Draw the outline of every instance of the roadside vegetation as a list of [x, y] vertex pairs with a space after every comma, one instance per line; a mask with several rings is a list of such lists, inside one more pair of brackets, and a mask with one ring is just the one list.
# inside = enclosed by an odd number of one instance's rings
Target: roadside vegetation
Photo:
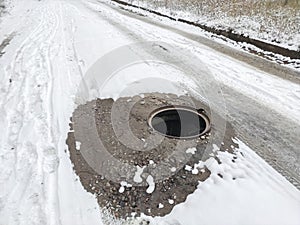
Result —
[[197, 22], [211, 26], [220, 28], [231, 29], [237, 33], [247, 35], [253, 38], [255, 38], [276, 43], [284, 47], [296, 50], [300, 50], [300, 0], [266, 0], [262, 1], [258, 0], [231, 0], [227, 1], [221, 0], [127, 0], [129, 3], [136, 4], [150, 8], [173, 16], [191, 20]]
[[2, 0], [0, 0], [0, 16], [1, 16], [5, 9], [4, 1]]

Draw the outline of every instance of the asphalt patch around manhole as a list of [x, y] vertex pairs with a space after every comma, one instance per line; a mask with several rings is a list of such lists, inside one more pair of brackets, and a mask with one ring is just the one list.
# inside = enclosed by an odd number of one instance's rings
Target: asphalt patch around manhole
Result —
[[[149, 138], [154, 132], [148, 124], [149, 114], [157, 108], [173, 105], [180, 105], [205, 110], [209, 117], [210, 112], [208, 107], [202, 103], [190, 97], [168, 94], [152, 93], [141, 96], [127, 97], [116, 99], [97, 99], [80, 106], [74, 111], [70, 125], [71, 130], [68, 134], [67, 143], [74, 169], [85, 189], [96, 196], [100, 207], [107, 209], [117, 218], [125, 218], [138, 216], [142, 213], [152, 216], [163, 216], [171, 212], [175, 205], [185, 201], [188, 195], [194, 192], [199, 182], [207, 179], [210, 175], [210, 171], [206, 168], [199, 168], [199, 172], [195, 173], [186, 170], [184, 164], [193, 165], [202, 160], [211, 136], [218, 135], [213, 125], [211, 131], [199, 137], [191, 139], [175, 139], [162, 136], [161, 142], [148, 150], [138, 150], [140, 142], [129, 147], [124, 141], [131, 142], [119, 136], [129, 132], [128, 127], [119, 126], [117, 132], [113, 125], [128, 123], [130, 132], [147, 147], [151, 145]], [[232, 141], [234, 134], [231, 125], [227, 123], [224, 143], [221, 150], [227, 150], [232, 151], [230, 146], [237, 146]], [[140, 177], [141, 181], [136, 182], [137, 168], [143, 168]], [[95, 132], [102, 144], [98, 145], [92, 138]], [[115, 161], [105, 160], [104, 154], [112, 155]], [[85, 157], [85, 153], [92, 154], [92, 163]], [[113, 112], [121, 113], [119, 118], [114, 118]], [[151, 180], [155, 182], [153, 188], [149, 191]], [[173, 158], [175, 149], [181, 153], [174, 156]], [[193, 153], [186, 151], [189, 149], [194, 149]], [[119, 165], [131, 165], [123, 168]], [[92, 129], [95, 122], [96, 131]], [[121, 115], [130, 115], [127, 118]], [[99, 168], [94, 167], [99, 164]]]

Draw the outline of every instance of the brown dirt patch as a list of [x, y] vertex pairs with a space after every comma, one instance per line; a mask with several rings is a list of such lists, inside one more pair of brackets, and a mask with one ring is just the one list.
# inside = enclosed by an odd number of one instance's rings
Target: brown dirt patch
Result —
[[[151, 145], [151, 136], [154, 132], [147, 124], [149, 113], [158, 108], [169, 105], [176, 105], [191, 106], [204, 109], [210, 115], [209, 108], [202, 103], [190, 97], [167, 94], [152, 93], [145, 94], [143, 98], [139, 96], [128, 98], [120, 98], [115, 103], [112, 99], [94, 100], [78, 107], [73, 114], [71, 126], [67, 141], [70, 153], [70, 158], [74, 165], [74, 169], [85, 189], [97, 196], [100, 207], [110, 210], [112, 214], [118, 218], [125, 218], [142, 213], [153, 216], [163, 216], [169, 213], [175, 205], [185, 201], [188, 195], [194, 192], [199, 182], [206, 180], [210, 175], [210, 171], [206, 168], [202, 168], [196, 175], [186, 170], [184, 165], [193, 165], [206, 158], [204, 151], [211, 151], [208, 146], [212, 137], [220, 135], [213, 124], [217, 123], [219, 118], [212, 122], [212, 131], [201, 137], [189, 140], [174, 139], [163, 137], [158, 146], [139, 152], [140, 144]], [[141, 142], [132, 143], [132, 148], [120, 140], [120, 135], [129, 133], [127, 126], [120, 126], [117, 135], [112, 124], [123, 124], [128, 122], [131, 133]], [[231, 151], [231, 145], [235, 146], [231, 139], [235, 135], [230, 125], [226, 124], [226, 134], [221, 149]], [[143, 181], [138, 184], [134, 182], [135, 171], [136, 166], [142, 167], [146, 166], [141, 176]], [[155, 190], [150, 194], [146, 192], [148, 186], [146, 179], [151, 174], [155, 181]], [[130, 165], [122, 167], [114, 161], [98, 159], [107, 152], [122, 165]], [[93, 162], [87, 162], [82, 151], [88, 151], [92, 156]], [[120, 184], [123, 180], [132, 185], [124, 188], [124, 192], [120, 193]], [[92, 137], [92, 132], [96, 133], [102, 144], [98, 146]], [[194, 147], [198, 150], [193, 154], [186, 153], [186, 149]], [[112, 111], [119, 113], [120, 117], [112, 119]], [[76, 150], [76, 140], [81, 142], [80, 150]], [[96, 124], [96, 131], [93, 127], [92, 123]], [[98, 162], [99, 167], [89, 166], [92, 164], [96, 166]], [[176, 168], [176, 171], [171, 171], [171, 168]], [[125, 134], [125, 141], [132, 141], [127, 139]], [[179, 151], [175, 155], [173, 151]]]

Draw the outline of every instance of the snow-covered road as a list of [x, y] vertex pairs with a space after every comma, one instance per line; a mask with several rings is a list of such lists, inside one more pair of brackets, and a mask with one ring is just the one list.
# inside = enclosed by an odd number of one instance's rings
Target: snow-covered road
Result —
[[[199, 41], [192, 40], [163, 27], [158, 20], [153, 20], [152, 24], [127, 12], [122, 12], [107, 3], [94, 0], [81, 1], [71, 0], [43, 1], [27, 0], [15, 0], [11, 2], [12, 8], [9, 13], [0, 18], [0, 42], [11, 35], [13, 40], [3, 49], [4, 55], [0, 54], [0, 225], [23, 224], [79, 224], [102, 224], [96, 198], [84, 191], [72, 169], [65, 142], [67, 136], [69, 119], [76, 105], [76, 94], [82, 78], [95, 61], [118, 47], [142, 41], [160, 41], [183, 48], [192, 53], [195, 58], [205, 62], [222, 90], [227, 110], [227, 118], [237, 132], [237, 138], [248, 145], [266, 160], [274, 168], [300, 188], [300, 138], [300, 85], [263, 71], [213, 49], [201, 43], [201, 38], [205, 39], [204, 34], [199, 34]], [[300, 192], [286, 180], [245, 146], [248, 157], [240, 176], [251, 180], [237, 187], [231, 182], [221, 185], [215, 168], [215, 175], [197, 191], [196, 198], [189, 201], [189, 207], [196, 208], [197, 198], [205, 202], [198, 207], [205, 207], [205, 203], [211, 203], [213, 209], [215, 205], [218, 212], [224, 210], [224, 215], [238, 209], [243, 205], [243, 201], [252, 202], [243, 209], [253, 210], [253, 214], [244, 212], [236, 212], [236, 217], [212, 218], [215, 211], [211, 209], [206, 212], [210, 215], [200, 214], [203, 224], [220, 224], [221, 220], [228, 224], [265, 224], [266, 220], [273, 224], [300, 224], [299, 212], [300, 208]], [[162, 78], [170, 69], [162, 66], [153, 68], [149, 63], [133, 69], [135, 75], [139, 72], [144, 74], [159, 73]], [[198, 224], [199, 217], [191, 215], [187, 218], [177, 218], [175, 213], [185, 215], [184, 206], [175, 210], [165, 221], [177, 220], [182, 224], [193, 224], [186, 219], [194, 219], [194, 224]], [[118, 90], [112, 88], [105, 92], [106, 96], [115, 97]], [[134, 80], [115, 80], [126, 87], [126, 82], [135, 82], [139, 79], [137, 75]], [[240, 203], [225, 209], [225, 200]], [[227, 198], [222, 199], [223, 191], [237, 190], [235, 195], [226, 192]], [[221, 170], [238, 173], [233, 165]], [[250, 192], [264, 186], [263, 191], [255, 194]], [[266, 209], [260, 206], [255, 208], [255, 204], [266, 204]], [[201, 192], [205, 192], [209, 195], [201, 199]], [[153, 220], [153, 225], [160, 222]], [[261, 218], [252, 220], [254, 216]], [[244, 215], [246, 222], [241, 220]], [[249, 183], [252, 188], [246, 188]], [[160, 88], [167, 88], [163, 84]], [[296, 74], [300, 72], [290, 72]]]

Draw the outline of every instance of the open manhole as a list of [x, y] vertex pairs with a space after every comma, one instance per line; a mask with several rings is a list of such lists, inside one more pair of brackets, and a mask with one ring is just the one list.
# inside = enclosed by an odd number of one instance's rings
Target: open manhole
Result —
[[[224, 142], [219, 151], [231, 150], [236, 145], [233, 141], [234, 133], [229, 123], [227, 124], [225, 138], [210, 121], [210, 109], [203, 103], [188, 96], [179, 96], [171, 94], [151, 93], [145, 93], [143, 97], [139, 95], [130, 97], [121, 97], [116, 100], [110, 99], [95, 99], [77, 107], [73, 113], [67, 141], [69, 151], [74, 170], [79, 177], [80, 182], [87, 191], [96, 196], [100, 209], [106, 209], [118, 218], [126, 219], [144, 214], [152, 217], [168, 215], [175, 206], [186, 201], [188, 195], [194, 193], [200, 183], [207, 179], [211, 173], [207, 167], [203, 166], [196, 167], [191, 171], [187, 169], [186, 165], [194, 165], [207, 159], [207, 153], [213, 150], [211, 144], [211, 138], [221, 137]], [[129, 127], [132, 135], [143, 141], [142, 145], [147, 147], [153, 145], [152, 149], [141, 150], [139, 143], [132, 148], [126, 141], [133, 141], [129, 138], [120, 140], [113, 125], [112, 112], [121, 117], [114, 118], [114, 124], [121, 124], [118, 129], [125, 137]], [[153, 132], [173, 138], [160, 138], [158, 145], [150, 138]], [[220, 120], [218, 114], [214, 114], [215, 124]], [[122, 123], [128, 123], [130, 126], [123, 126]], [[137, 176], [141, 182], [136, 182]], [[200, 108], [207, 111], [196, 110]], [[148, 181], [152, 176], [152, 182]], [[148, 191], [151, 185], [152, 190]]]
[[200, 136], [206, 133], [210, 130], [210, 122], [208, 118], [201, 109], [199, 110], [184, 106], [167, 106], [158, 109], [151, 113], [149, 118], [148, 123], [154, 130], [167, 137], [174, 138], [195, 138]]

